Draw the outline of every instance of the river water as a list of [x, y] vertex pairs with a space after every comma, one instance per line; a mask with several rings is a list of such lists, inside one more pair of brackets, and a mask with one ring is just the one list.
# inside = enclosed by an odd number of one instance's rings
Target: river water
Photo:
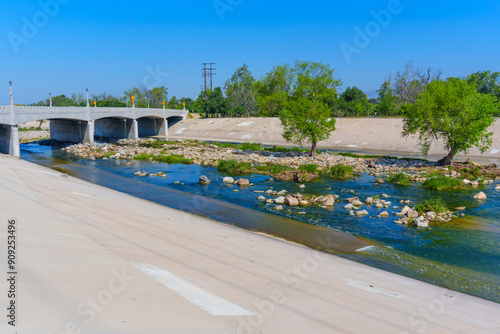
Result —
[[[296, 183], [275, 180], [270, 182], [270, 176], [246, 175], [255, 187], [241, 188], [236, 185], [229, 186], [222, 184], [222, 175], [216, 168], [194, 165], [174, 165], [145, 161], [131, 161], [133, 165], [127, 166], [124, 160], [93, 160], [79, 159], [56, 148], [31, 143], [21, 145], [21, 157], [26, 160], [63, 171], [88, 181], [172, 207], [252, 230], [261, 231], [278, 236], [379, 268], [500, 303], [500, 191], [493, 190], [500, 181], [473, 189], [442, 191], [428, 190], [420, 186], [399, 186], [388, 183], [374, 186], [374, 177], [362, 174], [355, 180], [342, 181], [320, 178], [306, 184], [306, 188], [300, 189]], [[274, 205], [258, 202], [256, 191], [264, 191], [272, 188], [279, 191], [285, 188], [288, 192], [319, 195], [338, 194], [341, 200], [355, 195], [362, 199], [384, 193], [389, 195], [392, 205], [387, 211], [391, 214], [388, 218], [376, 218], [382, 210], [369, 205], [364, 207], [370, 214], [364, 217], [350, 216], [348, 210], [344, 209], [345, 202], [338, 202], [333, 209], [324, 209], [319, 207], [295, 208], [290, 211], [275, 211]], [[432, 224], [430, 228], [418, 228], [395, 224], [392, 206], [400, 206], [400, 200], [412, 200], [412, 204], [431, 198], [441, 198], [451, 207], [466, 206], [465, 217], [457, 218], [447, 223]], [[133, 174], [139, 170], [152, 173], [165, 172], [167, 177], [141, 177]], [[472, 198], [478, 191], [484, 191], [488, 198], [484, 201], [478, 201]], [[203, 186], [197, 182], [202, 174], [212, 180], [211, 184]], [[327, 246], [321, 242], [323, 235], [335, 241]]]

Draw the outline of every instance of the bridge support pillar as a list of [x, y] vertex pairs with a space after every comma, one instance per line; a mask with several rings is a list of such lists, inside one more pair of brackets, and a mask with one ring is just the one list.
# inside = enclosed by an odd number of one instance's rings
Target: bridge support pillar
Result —
[[81, 126], [82, 128], [82, 143], [86, 144], [90, 144], [93, 145], [94, 143], [94, 121], [90, 121], [86, 122], [82, 122]]
[[16, 125], [13, 126], [9, 125], [0, 125], [0, 153], [9, 154], [15, 157], [20, 157], [20, 152], [19, 137], [18, 126]]
[[127, 139], [132, 139], [134, 140], [139, 139], [139, 135], [138, 124], [137, 120], [127, 120], [126, 123], [126, 133]]
[[166, 119], [162, 119], [164, 120], [159, 121], [158, 136], [163, 137], [168, 137], [168, 120]]

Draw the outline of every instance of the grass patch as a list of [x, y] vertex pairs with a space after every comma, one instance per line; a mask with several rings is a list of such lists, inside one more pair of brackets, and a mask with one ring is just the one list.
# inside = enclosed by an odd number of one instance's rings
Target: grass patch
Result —
[[344, 179], [352, 176], [354, 169], [352, 166], [350, 166], [342, 164], [338, 164], [331, 167], [326, 174], [328, 176], [335, 179]]
[[265, 151], [282, 153], [293, 152], [308, 152], [311, 150], [307, 149], [303, 149], [295, 147], [295, 148], [276, 147], [268, 147], [264, 148]]
[[[230, 148], [242, 150], [249, 150], [258, 151], [262, 149], [262, 144], [258, 143], [244, 143], [240, 144], [226, 143], [213, 143], [213, 145], [215, 145], [220, 148]], [[208, 144], [206, 145], [210, 145], [212, 144]]]
[[318, 165], [313, 163], [314, 164], [306, 164], [302, 165], [297, 169], [311, 173], [318, 173], [318, 169], [319, 169]]
[[252, 168], [250, 163], [240, 162], [234, 159], [229, 159], [231, 160], [219, 160], [218, 166], [218, 170], [221, 172], [225, 172], [229, 174], [230, 175], [236, 175], [245, 173], [249, 172], [253, 169]]
[[460, 186], [462, 184], [459, 180], [444, 176], [438, 176], [429, 179], [424, 182], [423, 185], [426, 188], [435, 190], [439, 190], [452, 189]]
[[408, 174], [404, 173], [400, 173], [396, 174], [391, 174], [388, 179], [388, 182], [405, 186], [409, 186], [411, 182], [411, 180]]
[[420, 214], [432, 211], [436, 213], [437, 214], [448, 211], [449, 210], [446, 204], [440, 199], [433, 199], [422, 202], [421, 202], [415, 205], [415, 208]]
[[40, 128], [35, 127], [31, 127], [29, 128], [18, 128], [19, 133], [20, 132], [35, 131], [47, 131], [49, 130], [45, 130]]
[[178, 144], [178, 142], [174, 141], [169, 141], [156, 140], [145, 143], [141, 143], [140, 142], [139, 147], [156, 148], [161, 148], [165, 145], [169, 145]]
[[167, 163], [170, 164], [188, 164], [192, 163], [192, 159], [187, 159], [185, 158], [181, 155], [174, 155], [176, 154], [168, 155], [159, 155], [159, 156], [144, 154], [139, 154], [141, 155], [137, 155], [133, 158], [136, 160], [150, 160]]

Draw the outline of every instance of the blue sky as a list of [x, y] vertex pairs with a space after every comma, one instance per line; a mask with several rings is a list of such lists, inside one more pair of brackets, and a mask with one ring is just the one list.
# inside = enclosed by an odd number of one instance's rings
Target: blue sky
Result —
[[[8, 80], [14, 81], [14, 102], [25, 104], [47, 98], [49, 91], [54, 95], [85, 92], [87, 86], [91, 94], [107, 93], [119, 96], [127, 89], [135, 85], [145, 84], [151, 87], [161, 85], [168, 87], [169, 96], [196, 98], [202, 85], [201, 62], [216, 62], [214, 84], [221, 87], [236, 69], [246, 62], [256, 78], [263, 76], [276, 65], [302, 59], [329, 63], [343, 82], [342, 91], [349, 86], [358, 86], [371, 97], [389, 73], [396, 73], [410, 59], [419, 67], [441, 68], [445, 77], [466, 75], [479, 70], [499, 71], [500, 37], [500, 1], [473, 1], [379, 0], [373, 1], [313, 1], [210, 0], [204, 1], [130, 0], [18, 0], [3, 5], [0, 24], [0, 105], [8, 104]], [[378, 22], [373, 13], [384, 14]], [[369, 34], [362, 38], [358, 31]]]

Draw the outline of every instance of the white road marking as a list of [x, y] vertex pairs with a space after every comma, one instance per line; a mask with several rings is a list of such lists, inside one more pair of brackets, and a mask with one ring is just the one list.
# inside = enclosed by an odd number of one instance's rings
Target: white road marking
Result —
[[67, 236], [82, 238], [86, 238], [88, 237], [77, 235], [68, 234], [62, 233], [57, 233], [58, 235]]
[[250, 311], [244, 309], [239, 306], [212, 294], [166, 271], [153, 265], [138, 263], [133, 263], [133, 265], [156, 280], [164, 285], [169, 289], [175, 292], [185, 298], [192, 303], [214, 316], [236, 316], [253, 315]]
[[82, 196], [91, 197], [91, 195], [81, 193], [73, 192], [73, 194]]
[[384, 295], [395, 298], [401, 298], [401, 295], [397, 293], [391, 291], [387, 291], [382, 289], [376, 288], [368, 284], [353, 280], [348, 279], [346, 281], [349, 286], [355, 287], [368, 292], [381, 294]]
[[498, 154], [500, 151], [500, 150], [496, 149], [492, 149], [490, 153], [491, 154]]
[[250, 135], [248, 134], [243, 136], [239, 139], [249, 139], [253, 137], [253, 135]]
[[239, 126], [249, 126], [255, 123], [253, 122], [243, 122], [236, 125]]

